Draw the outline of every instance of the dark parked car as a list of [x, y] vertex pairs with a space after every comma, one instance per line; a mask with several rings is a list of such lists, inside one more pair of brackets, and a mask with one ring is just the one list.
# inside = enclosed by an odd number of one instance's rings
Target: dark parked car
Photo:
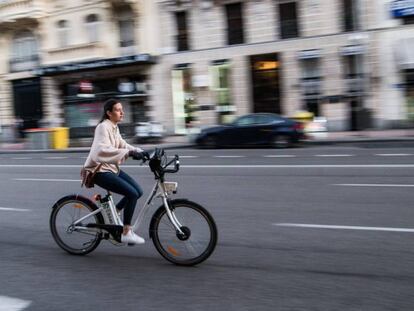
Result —
[[239, 117], [232, 124], [211, 127], [203, 129], [195, 138], [195, 142], [198, 146], [210, 148], [225, 146], [247, 146], [268, 145], [280, 148], [288, 147], [304, 138], [303, 124], [299, 122], [274, 114], [268, 113], [256, 113]]

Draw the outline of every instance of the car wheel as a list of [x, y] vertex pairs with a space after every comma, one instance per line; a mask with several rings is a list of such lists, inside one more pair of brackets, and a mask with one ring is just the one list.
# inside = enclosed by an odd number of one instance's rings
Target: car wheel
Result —
[[285, 135], [276, 135], [273, 140], [273, 145], [274, 147], [279, 149], [284, 148], [288, 148], [291, 146], [292, 142], [289, 136]]
[[215, 137], [211, 136], [207, 136], [202, 142], [202, 147], [210, 149], [216, 148], [217, 146], [217, 141]]

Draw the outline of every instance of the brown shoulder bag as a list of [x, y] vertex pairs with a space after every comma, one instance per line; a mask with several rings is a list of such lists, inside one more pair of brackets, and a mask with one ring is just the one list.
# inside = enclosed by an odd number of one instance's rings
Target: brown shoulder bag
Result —
[[81, 187], [85, 186], [87, 188], [93, 188], [94, 186], [94, 179], [97, 172], [98, 172], [102, 165], [102, 163], [101, 163], [93, 170], [89, 170], [85, 168], [82, 168], [81, 173]]

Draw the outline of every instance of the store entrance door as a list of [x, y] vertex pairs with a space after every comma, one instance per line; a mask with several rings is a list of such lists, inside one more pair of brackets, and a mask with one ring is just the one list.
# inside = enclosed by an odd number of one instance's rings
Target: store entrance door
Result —
[[282, 114], [280, 103], [280, 75], [278, 55], [276, 52], [271, 54], [255, 55], [250, 57], [252, 82], [253, 104], [253, 112], [264, 112]]
[[23, 120], [23, 129], [34, 128], [39, 127], [39, 121], [42, 119], [43, 115], [41, 92], [40, 78], [35, 78], [31, 79], [26, 79], [13, 81], [14, 110], [16, 118]]

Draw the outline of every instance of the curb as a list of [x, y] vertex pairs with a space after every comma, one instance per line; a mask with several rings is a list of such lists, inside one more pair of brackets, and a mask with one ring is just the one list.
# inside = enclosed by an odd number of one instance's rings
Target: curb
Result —
[[414, 138], [400, 137], [396, 137], [392, 138], [365, 138], [343, 139], [335, 139], [337, 140], [331, 139], [322, 140], [306, 141], [305, 140], [304, 145], [324, 145], [347, 144], [360, 144], [383, 143], [413, 143], [414, 145]]
[[[411, 144], [414, 148], [414, 138], [402, 137], [396, 137], [392, 138], [364, 138], [342, 139], [337, 139], [315, 140], [304, 141], [302, 146], [312, 146], [335, 145], [340, 145], [342, 144], [347, 145], [356, 144], [354, 145], [367, 144], [374, 144], [378, 143], [393, 144], [399, 143], [404, 144]], [[54, 149], [32, 150], [20, 149], [16, 149], [4, 150], [0, 149], [0, 154], [15, 154], [38, 153], [88, 153], [90, 149], [89, 147], [73, 147], [75, 148], [62, 149], [58, 150]], [[158, 145], [154, 144], [148, 145], [141, 145], [144, 149], [149, 150], [156, 148], [156, 147], [166, 149], [166, 150], [173, 149], [178, 149], [195, 148], [197, 145], [190, 143], [186, 143], [184, 144], [162, 144]]]

